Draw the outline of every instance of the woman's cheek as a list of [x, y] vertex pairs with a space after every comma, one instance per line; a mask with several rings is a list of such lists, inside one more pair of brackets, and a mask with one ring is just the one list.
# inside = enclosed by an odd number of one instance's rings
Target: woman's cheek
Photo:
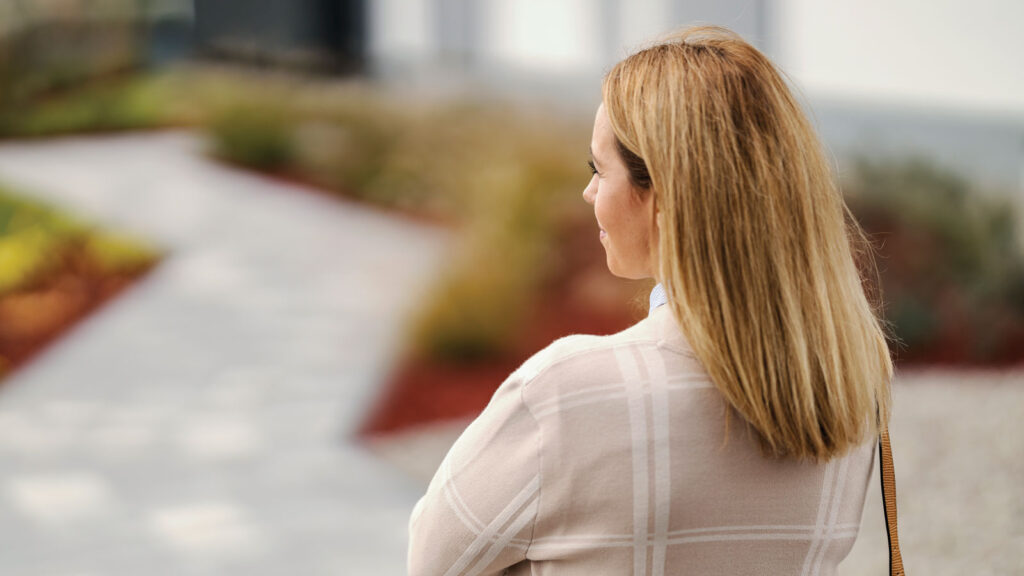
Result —
[[599, 191], [595, 203], [595, 214], [598, 221], [598, 225], [606, 231], [608, 231], [613, 219], [606, 201], [608, 197]]

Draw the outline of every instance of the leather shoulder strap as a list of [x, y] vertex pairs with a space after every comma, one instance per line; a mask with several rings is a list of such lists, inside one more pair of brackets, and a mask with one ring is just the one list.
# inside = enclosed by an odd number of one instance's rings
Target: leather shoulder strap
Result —
[[897, 510], [894, 468], [887, 427], [883, 427], [880, 433], [879, 440], [880, 473], [883, 502], [889, 546], [889, 576], [905, 576], [899, 545], [897, 523]]

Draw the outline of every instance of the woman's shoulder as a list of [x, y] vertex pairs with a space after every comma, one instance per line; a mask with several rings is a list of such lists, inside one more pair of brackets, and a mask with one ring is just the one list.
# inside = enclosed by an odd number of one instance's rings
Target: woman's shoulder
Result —
[[632, 346], [655, 346], [670, 353], [695, 358], [693, 351], [667, 306], [661, 306], [653, 311], [649, 316], [618, 332], [606, 335], [582, 334], [572, 334], [559, 338], [527, 359], [516, 371], [523, 379], [529, 381], [553, 369], [564, 368], [579, 364], [592, 365], [598, 358], [614, 356], [615, 351]]
[[644, 345], [655, 346], [659, 344], [661, 339], [651, 318], [646, 318], [619, 332], [606, 335], [584, 334], [571, 334], [559, 338], [527, 359], [516, 371], [524, 382], [530, 382], [554, 371], [565, 375], [565, 369], [575, 373], [574, 366], [595, 366], [601, 363], [600, 359], [613, 355], [615, 350], [634, 345]]

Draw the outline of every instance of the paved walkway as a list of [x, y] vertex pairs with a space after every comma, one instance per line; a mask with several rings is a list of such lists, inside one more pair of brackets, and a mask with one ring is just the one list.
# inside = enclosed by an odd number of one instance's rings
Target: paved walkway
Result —
[[201, 155], [202, 142], [184, 132], [0, 145], [0, 179], [103, 224], [132, 230], [164, 246], [168, 258], [143, 282], [86, 321], [0, 388], [0, 575], [48, 575], [367, 574], [404, 575], [407, 518], [423, 486], [349, 441], [394, 356], [402, 318], [435, 271], [446, 240], [438, 231], [212, 163]]

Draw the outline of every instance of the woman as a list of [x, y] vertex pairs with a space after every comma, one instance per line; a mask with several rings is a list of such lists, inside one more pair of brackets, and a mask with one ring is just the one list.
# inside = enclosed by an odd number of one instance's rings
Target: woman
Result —
[[582, 195], [593, 206], [610, 272], [623, 278], [656, 278], [649, 316], [621, 333], [606, 336], [574, 335], [559, 339], [524, 363], [498, 389], [489, 404], [452, 447], [410, 518], [410, 575], [576, 574], [832, 574], [855, 542], [873, 464], [875, 439], [888, 421], [892, 367], [884, 331], [862, 287], [854, 257], [865, 241], [837, 191], [817, 138], [780, 75], [762, 54], [726, 29], [703, 27], [687, 29], [618, 63], [605, 78], [591, 143], [593, 176]]

